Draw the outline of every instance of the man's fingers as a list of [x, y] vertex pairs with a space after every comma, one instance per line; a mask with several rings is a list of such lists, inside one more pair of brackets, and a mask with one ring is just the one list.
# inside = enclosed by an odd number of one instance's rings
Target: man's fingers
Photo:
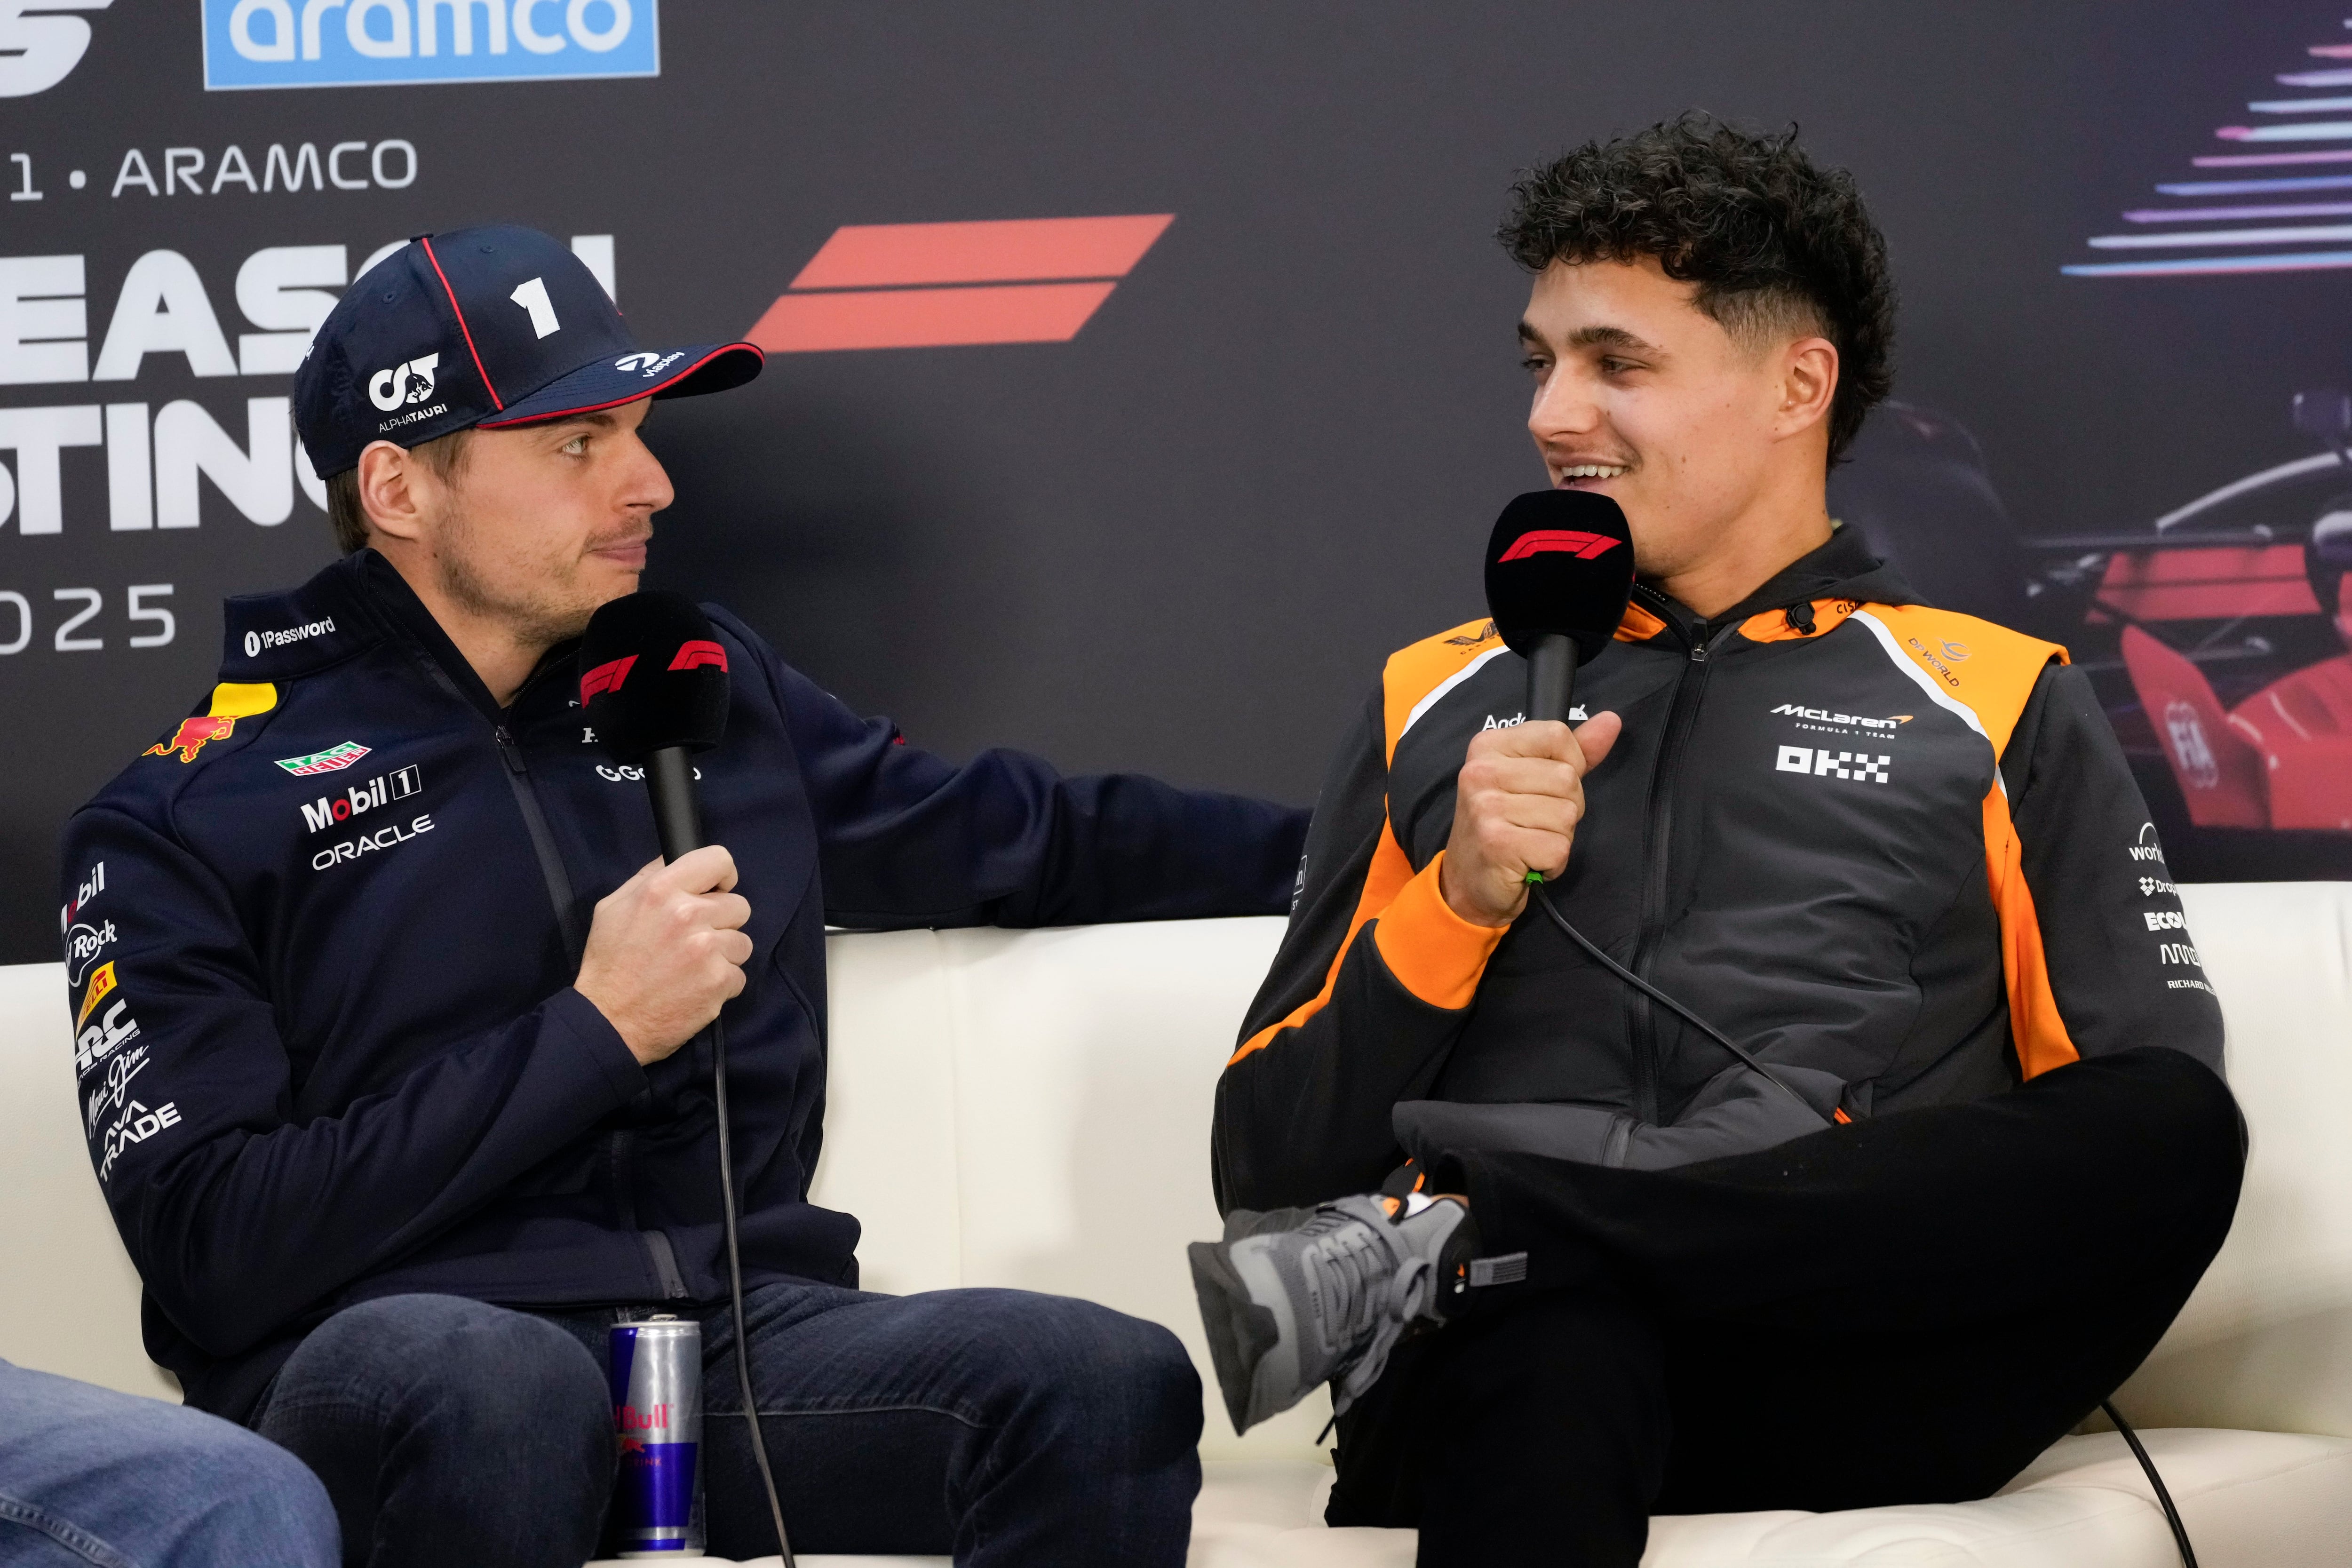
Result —
[[1581, 752], [1584, 770], [1588, 772], [1599, 766], [1610, 753], [1622, 731], [1622, 720], [1614, 711], [1604, 711], [1591, 718], [1574, 731], [1574, 738]]
[[1472, 738], [1469, 755], [1541, 757], [1568, 762], [1575, 758], [1567, 724], [1552, 721], [1532, 721], [1481, 732]]
[[1482, 846], [1493, 851], [1501, 849], [1522, 834], [1534, 833], [1555, 836], [1564, 840], [1571, 837], [1584, 811], [1581, 800], [1546, 795], [1511, 795], [1498, 798], [1492, 811], [1478, 824]]
[[751, 911], [748, 900], [740, 895], [732, 893], [715, 893], [703, 896], [699, 901], [705, 906], [709, 922], [714, 929], [734, 931], [748, 923]]
[[1463, 780], [1473, 794], [1496, 792], [1511, 795], [1534, 795], [1563, 796], [1574, 794], [1580, 786], [1578, 769], [1573, 763], [1544, 756], [1491, 756], [1465, 766]]
[[1490, 863], [1507, 871], [1515, 882], [1525, 869], [1542, 871], [1548, 879], [1564, 869], [1571, 843], [1568, 833], [1525, 827], [1514, 827], [1496, 832], [1484, 845]]
[[661, 875], [679, 890], [695, 894], [731, 891], [739, 880], [730, 852], [721, 846], [705, 846], [683, 856], [661, 869]]

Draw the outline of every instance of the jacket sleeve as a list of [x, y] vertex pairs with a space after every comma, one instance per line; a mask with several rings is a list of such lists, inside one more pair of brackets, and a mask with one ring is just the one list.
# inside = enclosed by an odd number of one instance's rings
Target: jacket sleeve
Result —
[[1375, 1188], [1404, 1157], [1391, 1124], [1393, 1106], [1425, 1095], [1468, 1018], [1479, 977], [1506, 931], [1472, 924], [1454, 914], [1438, 890], [1443, 852], [1415, 873], [1389, 827], [1382, 702], [1378, 690], [1343, 743], [1318, 803], [1288, 930], [1218, 1086], [1213, 1131], [1213, 1176], [1221, 1210], [1304, 1205]]
[[91, 1157], [117, 1226], [153, 1301], [197, 1346], [216, 1356], [237, 1355], [347, 1285], [454, 1224], [644, 1088], [643, 1070], [594, 1005], [567, 988], [521, 1017], [422, 1054], [431, 1058], [333, 1117], [296, 1114], [290, 1060], [236, 909], [215, 875], [167, 832], [113, 809], [95, 808], [77, 816], [65, 836], [67, 877], [103, 861], [107, 886], [85, 917], [112, 925], [112, 939], [75, 996], [77, 1089]]
[[2039, 679], [2002, 760], [2024, 876], [2033, 900], [2053, 999], [2077, 1053], [2086, 1058], [2134, 1047], [2161, 1045], [2180, 1050], [2221, 1072], [2223, 1030], [2219, 1001], [2205, 977], [2147, 808], [2086, 676], [2072, 667], [2052, 664]]
[[827, 920], [869, 929], [987, 925], [1023, 927], [1280, 913], [1286, 908], [1308, 813], [1241, 795], [1181, 789], [1136, 773], [1064, 778], [1042, 759], [1009, 750], [987, 750], [960, 767], [907, 743], [887, 719], [863, 719], [779, 659], [765, 642], [730, 618], [727, 623], [759, 657], [786, 718], [817, 825]]

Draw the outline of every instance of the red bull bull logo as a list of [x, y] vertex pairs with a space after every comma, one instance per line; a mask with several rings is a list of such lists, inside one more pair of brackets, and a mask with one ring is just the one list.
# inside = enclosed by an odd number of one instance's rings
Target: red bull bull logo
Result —
[[193, 763], [203, 747], [210, 742], [228, 739], [233, 734], [235, 717], [197, 716], [183, 720], [170, 739], [148, 749], [142, 755], [167, 756], [177, 751], [184, 764]]

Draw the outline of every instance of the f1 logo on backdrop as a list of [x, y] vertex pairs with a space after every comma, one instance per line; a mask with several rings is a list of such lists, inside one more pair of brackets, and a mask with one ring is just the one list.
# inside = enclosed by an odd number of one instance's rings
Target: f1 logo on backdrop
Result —
[[207, 90], [659, 76], [658, 0], [203, 0], [205, 84]]
[[1171, 223], [1173, 214], [844, 226], [837, 229], [745, 336], [769, 353], [791, 353], [1071, 341]]
[[62, 81], [80, 61], [91, 39], [91, 24], [79, 16], [55, 13], [103, 11], [113, 0], [0, 0], [0, 97], [23, 97], [40, 93]]

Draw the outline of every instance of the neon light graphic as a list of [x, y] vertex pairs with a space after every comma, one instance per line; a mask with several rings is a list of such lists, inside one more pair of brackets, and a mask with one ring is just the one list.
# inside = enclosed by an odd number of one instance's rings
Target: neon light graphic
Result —
[[2352, 216], [2352, 202], [2292, 205], [2132, 210], [2121, 214], [2128, 222], [2142, 223], [2196, 221], [2240, 221], [2269, 218]]
[[2310, 141], [2352, 139], [2352, 121], [2320, 121], [2301, 124], [2255, 127], [2231, 126], [2218, 128], [2214, 134], [2221, 139], [2237, 142]]
[[2352, 152], [2299, 152], [2252, 154], [2221, 154], [2199, 156], [2191, 159], [2191, 166], [2203, 168], [2274, 166], [2352, 162]]
[[2193, 233], [2152, 233], [2099, 236], [2086, 242], [2095, 249], [2176, 247], [2201, 245], [2252, 245], [2290, 244], [2299, 241], [2352, 241], [2352, 225], [2316, 225], [2245, 229], [2217, 229]]
[[[2093, 252], [2150, 250], [2204, 252], [2200, 255], [2076, 262], [2059, 268], [2063, 276], [2087, 278], [2170, 278], [2273, 274], [2352, 268], [2352, 222], [2274, 223], [2267, 220], [2352, 218], [2352, 173], [2164, 182], [2153, 186], [2158, 195], [2208, 200], [2222, 197], [2284, 197], [2301, 193], [2346, 192], [2344, 199], [2127, 208], [2118, 215], [2126, 224], [2163, 226], [2133, 233], [2092, 235], [2084, 243]], [[2274, 123], [2219, 125], [2211, 134], [2228, 144], [2352, 142], [2352, 94], [2250, 100], [2244, 106], [2250, 114], [2280, 117]], [[2192, 154], [2190, 167], [2219, 170], [2352, 164], [2352, 150], [2281, 150]], [[2352, 89], [2352, 67], [2281, 70], [2270, 79], [2284, 88]], [[2352, 62], [2352, 43], [2310, 44], [2305, 53], [2313, 59]]]

